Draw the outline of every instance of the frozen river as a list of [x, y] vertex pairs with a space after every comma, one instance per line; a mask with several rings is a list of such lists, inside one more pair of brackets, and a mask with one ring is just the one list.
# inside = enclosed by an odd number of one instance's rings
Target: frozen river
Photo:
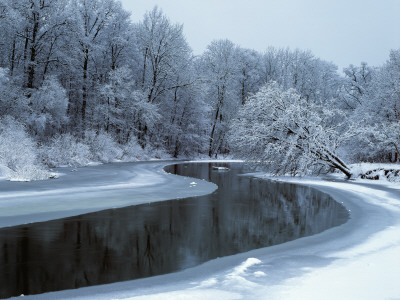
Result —
[[[312, 235], [343, 223], [348, 219], [348, 214], [344, 207], [333, 200], [329, 196], [308, 187], [283, 183], [276, 183], [240, 175], [247, 171], [241, 163], [190, 163], [165, 167], [168, 172], [200, 179], [189, 183], [188, 189], [194, 189], [205, 180], [215, 183], [220, 189], [205, 196], [149, 203], [85, 214], [73, 217], [0, 229], [0, 297], [34, 294], [128, 280], [169, 273], [192, 267], [213, 259], [286, 242], [301, 237]], [[101, 179], [101, 175], [123, 173], [129, 171], [129, 164], [85, 168], [61, 178], [65, 182], [52, 181], [53, 190], [36, 188], [34, 194], [58, 197], [53, 191], [59, 189], [64, 190], [67, 182], [77, 175], [83, 185], [83, 178], [91, 178], [101, 191], [90, 191], [89, 180], [84, 187], [74, 189], [73, 182], [67, 185], [72, 195], [79, 197], [78, 191], [98, 197], [120, 197], [138, 202], [144, 202], [137, 194], [132, 195], [132, 186]], [[38, 183], [12, 184], [34, 187]], [[170, 186], [164, 192], [172, 198]], [[219, 170], [215, 166], [228, 168]]]
[[[211, 260], [200, 265], [164, 275], [31, 296], [25, 297], [29, 299], [124, 299], [128, 300], [155, 299], [314, 299], [400, 299], [398, 280], [400, 273], [400, 191], [397, 185], [381, 186], [343, 181], [328, 181], [315, 178], [281, 178], [280, 180], [318, 189], [344, 205], [350, 216], [350, 220], [343, 224], [313, 235], [276, 245], [257, 249]], [[72, 170], [62, 169], [65, 174], [59, 179], [45, 182], [19, 183], [0, 181], [0, 223], [2, 227], [71, 216], [107, 208], [155, 202], [168, 199], [206, 195], [216, 190], [216, 185], [203, 180], [171, 175], [164, 172], [163, 167], [172, 162], [150, 162], [131, 164], [115, 164]], [[120, 199], [119, 195], [130, 195]], [[77, 201], [76, 195], [82, 196]]]

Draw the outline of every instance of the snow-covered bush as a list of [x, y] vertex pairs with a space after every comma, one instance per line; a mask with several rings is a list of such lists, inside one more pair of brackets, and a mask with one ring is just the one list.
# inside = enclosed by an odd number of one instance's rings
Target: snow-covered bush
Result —
[[123, 146], [123, 153], [122, 160], [126, 161], [130, 161], [143, 160], [148, 159], [148, 155], [140, 145], [135, 137], [131, 137], [127, 144]]
[[147, 153], [150, 160], [151, 159], [171, 159], [171, 155], [166, 152], [163, 148], [159, 147], [154, 147], [150, 145], [148, 145], [145, 149], [145, 153]]
[[99, 161], [105, 163], [111, 162], [118, 159], [121, 159], [123, 152], [119, 144], [115, 142], [111, 135], [104, 132], [97, 133], [92, 130], [88, 130], [90, 131], [86, 131], [85, 136], [84, 143], [88, 145], [94, 161]]
[[44, 146], [40, 149], [41, 154], [41, 158], [43, 162], [51, 167], [64, 166], [71, 166], [75, 167], [87, 165], [92, 159], [92, 154], [91, 154], [89, 146], [84, 144], [72, 135], [68, 133], [54, 137], [48, 145]]
[[37, 148], [35, 143], [27, 134], [23, 125], [11, 117], [8, 116], [0, 118], [0, 167], [1, 176], [11, 180], [18, 181], [43, 180], [49, 178], [51, 174], [41, 165], [37, 161]]

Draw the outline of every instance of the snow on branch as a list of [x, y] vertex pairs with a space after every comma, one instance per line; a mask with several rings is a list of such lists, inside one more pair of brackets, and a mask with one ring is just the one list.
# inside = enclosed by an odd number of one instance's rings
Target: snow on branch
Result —
[[336, 153], [337, 148], [346, 135], [338, 133], [335, 129], [338, 125], [329, 123], [329, 115], [336, 112], [327, 109], [318, 104], [303, 99], [294, 89], [282, 90], [277, 83], [273, 82], [261, 88], [259, 92], [249, 98], [241, 110], [237, 119], [233, 122], [230, 141], [232, 149], [243, 158], [251, 160], [268, 161], [272, 171], [277, 174], [289, 173], [295, 175], [315, 171], [323, 166], [327, 169], [338, 169], [348, 177], [352, 177], [350, 169]]

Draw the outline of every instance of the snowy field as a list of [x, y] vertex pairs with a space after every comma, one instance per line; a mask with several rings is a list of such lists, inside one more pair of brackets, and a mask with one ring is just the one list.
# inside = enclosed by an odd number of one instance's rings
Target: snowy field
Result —
[[[337, 180], [330, 181], [318, 179], [274, 178], [311, 186], [329, 194], [344, 205], [350, 211], [351, 219], [343, 225], [313, 236], [274, 246], [232, 256], [216, 259], [196, 267], [171, 274], [130, 281], [25, 297], [31, 299], [400, 299], [400, 287], [398, 283], [400, 275], [400, 191], [389, 184], [383, 185]], [[162, 167], [166, 162], [152, 162], [131, 164], [115, 164], [64, 171], [65, 175], [54, 181], [19, 183], [0, 181], [0, 223], [2, 227], [35, 221], [39, 221], [107, 208], [210, 193], [215, 189], [215, 185], [197, 179], [185, 178], [163, 173]], [[115, 203], [122, 195], [131, 195]], [[257, 174], [260, 178], [266, 175]]]

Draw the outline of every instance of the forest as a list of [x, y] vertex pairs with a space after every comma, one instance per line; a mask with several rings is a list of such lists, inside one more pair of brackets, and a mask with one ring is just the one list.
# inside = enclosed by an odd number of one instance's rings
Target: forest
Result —
[[357, 162], [400, 162], [400, 49], [393, 49], [388, 55], [386, 63], [380, 66], [371, 66], [366, 62], [349, 66], [340, 71], [334, 63], [322, 60], [307, 50], [267, 47], [263, 53], [241, 47], [226, 39], [211, 41], [204, 53], [195, 56], [185, 38], [182, 25], [174, 23], [157, 7], [145, 14], [140, 22], [134, 24], [118, 0], [1, 0], [0, 8], [0, 176], [12, 180], [37, 180], [52, 177], [51, 168], [62, 166], [84, 166], [94, 162], [130, 161], [157, 158], [218, 158], [227, 156], [263, 162], [273, 173], [299, 175], [339, 170], [348, 177], [353, 176], [349, 164]]

